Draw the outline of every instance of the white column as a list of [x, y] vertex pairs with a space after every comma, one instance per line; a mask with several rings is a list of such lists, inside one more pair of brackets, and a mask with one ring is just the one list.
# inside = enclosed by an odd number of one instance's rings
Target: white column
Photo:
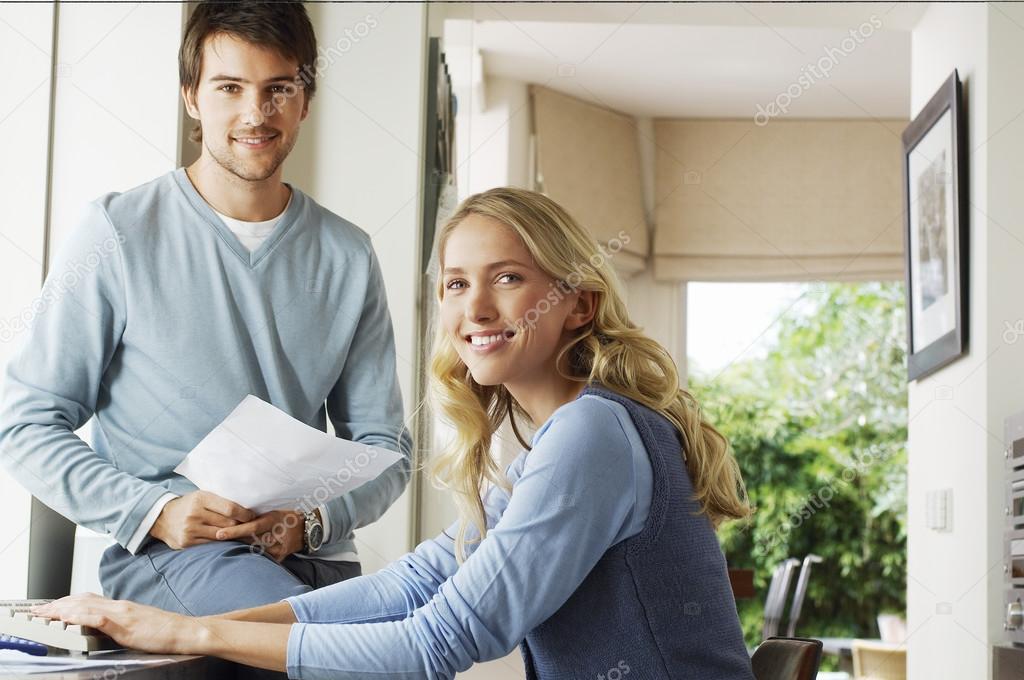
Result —
[[[398, 373], [408, 420], [417, 409], [415, 370], [419, 270], [424, 102], [424, 79], [426, 64], [426, 9], [420, 5], [309, 4], [308, 10], [316, 30], [320, 52], [329, 61], [318, 78], [317, 91], [300, 137], [285, 166], [285, 176], [322, 205], [370, 233], [382, 268], [395, 332]], [[413, 482], [381, 519], [356, 533], [364, 573], [372, 572], [409, 550], [413, 544], [412, 513]]]
[[[53, 5], [2, 5], [0, 9], [0, 63], [19, 66], [8, 70], [9, 95], [0, 106], [0, 133], [5, 141], [7, 162], [0, 164], [0, 198], [4, 207], [3, 217], [0, 221], [0, 369], [4, 368], [24, 338], [23, 332], [38, 310], [32, 303], [38, 296], [44, 268], [48, 157], [54, 10]], [[0, 527], [0, 599], [26, 597], [30, 498], [27, 492], [4, 471], [0, 469], [0, 516], [5, 517]]]
[[[909, 386], [908, 467], [908, 678], [991, 678], [991, 646], [1002, 642], [1003, 419], [1023, 409], [1024, 343], [1009, 343], [1002, 337], [1005, 324], [1024, 318], [1020, 292], [1024, 287], [1024, 233], [1019, 216], [1024, 213], [1024, 198], [1018, 188], [1022, 174], [1021, 152], [1024, 147], [1024, 101], [1019, 86], [1019, 71], [1024, 55], [1024, 10], [1012, 4], [931, 4], [912, 33], [912, 115], [916, 115], [952, 70], [958, 68], [967, 101], [970, 220], [970, 348], [967, 355], [938, 372]], [[926, 492], [944, 488], [953, 489], [953, 524], [950, 532], [934, 532], [925, 527]]]

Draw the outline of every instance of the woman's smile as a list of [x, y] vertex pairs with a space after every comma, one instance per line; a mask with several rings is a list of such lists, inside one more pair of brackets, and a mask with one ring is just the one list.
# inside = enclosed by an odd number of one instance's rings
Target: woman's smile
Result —
[[473, 352], [481, 355], [494, 353], [501, 350], [511, 342], [515, 335], [515, 332], [507, 329], [498, 329], [472, 332], [465, 336], [465, 341]]

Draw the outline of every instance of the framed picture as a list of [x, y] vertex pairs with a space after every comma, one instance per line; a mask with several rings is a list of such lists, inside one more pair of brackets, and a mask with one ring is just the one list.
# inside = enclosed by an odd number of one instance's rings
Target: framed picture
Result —
[[921, 378], [948, 364], [966, 352], [968, 339], [968, 257], [969, 249], [967, 152], [961, 83], [955, 70], [903, 133], [903, 185], [905, 216], [905, 239], [907, 267], [908, 380]]

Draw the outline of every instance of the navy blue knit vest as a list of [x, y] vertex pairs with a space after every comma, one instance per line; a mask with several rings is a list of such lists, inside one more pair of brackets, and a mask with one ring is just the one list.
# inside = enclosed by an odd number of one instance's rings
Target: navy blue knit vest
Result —
[[[529, 680], [754, 680], [743, 638], [725, 561], [710, 521], [699, 510], [681, 452], [680, 439], [668, 419], [630, 399], [601, 387], [589, 386], [583, 392], [622, 403], [637, 428], [653, 468], [653, 492], [649, 516], [641, 532], [609, 548], [573, 594], [555, 614], [528, 633], [521, 647]], [[550, 555], [550, 568], [557, 568], [558, 555]]]

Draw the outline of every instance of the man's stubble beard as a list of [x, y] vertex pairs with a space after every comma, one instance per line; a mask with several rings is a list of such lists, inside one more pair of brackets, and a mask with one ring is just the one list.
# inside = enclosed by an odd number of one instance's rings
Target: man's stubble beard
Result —
[[245, 181], [262, 181], [273, 175], [291, 152], [297, 140], [298, 134], [298, 129], [289, 139], [286, 146], [277, 149], [266, 171], [253, 171], [246, 168], [248, 164], [230, 150], [230, 141], [227, 146], [220, 149], [214, 149], [204, 139], [203, 143], [207, 151], [217, 164], [235, 176]]

